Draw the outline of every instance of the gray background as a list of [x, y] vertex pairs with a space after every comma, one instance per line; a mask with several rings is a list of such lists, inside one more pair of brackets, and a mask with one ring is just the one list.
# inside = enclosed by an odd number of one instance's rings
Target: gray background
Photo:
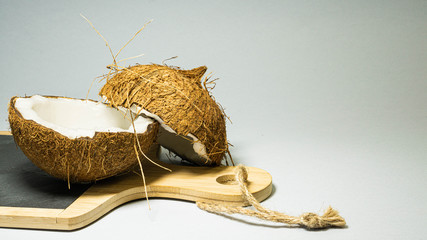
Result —
[[[159, 63], [172, 56], [180, 57], [168, 63], [188, 69], [205, 64], [219, 80], [213, 95], [225, 107], [234, 124], [228, 124], [228, 138], [234, 146], [232, 152], [236, 162], [265, 169], [272, 174], [276, 192], [263, 204], [269, 208], [296, 215], [306, 211], [318, 212], [330, 205], [338, 209], [348, 222], [348, 228], [313, 231], [286, 228], [279, 225], [239, 216], [234, 220], [200, 211], [193, 203], [160, 199], [151, 201], [152, 211], [148, 210], [146, 201], [136, 201], [119, 208], [89, 227], [70, 233], [47, 231], [0, 229], [0, 239], [81, 239], [134, 237], [152, 239], [162, 238], [213, 239], [245, 238], [282, 239], [426, 239], [427, 125], [427, 1], [127, 1], [0, 1], [0, 107], [0, 130], [8, 130], [7, 104], [11, 96], [41, 94], [83, 98], [93, 78], [107, 72], [104, 66], [113, 63], [108, 51], [101, 39], [79, 15], [83, 14], [91, 20], [116, 52], [148, 19], [155, 19], [120, 55], [120, 59], [144, 53], [144, 57], [126, 63]], [[90, 97], [96, 99], [100, 84], [93, 86]]]

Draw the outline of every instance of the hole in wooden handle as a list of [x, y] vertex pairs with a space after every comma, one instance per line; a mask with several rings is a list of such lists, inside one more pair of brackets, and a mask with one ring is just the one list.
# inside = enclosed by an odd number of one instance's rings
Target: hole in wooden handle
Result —
[[224, 175], [220, 176], [215, 180], [219, 183], [225, 185], [237, 185], [237, 183], [235, 179], [235, 175], [230, 174], [228, 175]]

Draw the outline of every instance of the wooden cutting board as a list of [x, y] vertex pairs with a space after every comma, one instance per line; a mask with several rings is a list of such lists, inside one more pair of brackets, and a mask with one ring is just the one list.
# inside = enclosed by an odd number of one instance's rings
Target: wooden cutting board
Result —
[[[233, 182], [235, 167], [198, 167], [175, 165], [162, 163], [165, 167], [171, 168], [172, 172], [165, 171], [148, 162], [143, 165], [147, 183], [147, 192], [145, 192], [140, 176], [135, 173], [114, 177], [89, 185], [73, 184], [69, 190], [66, 183], [51, 177], [40, 170], [31, 163], [14, 143], [13, 138], [9, 132], [0, 132], [0, 227], [67, 230], [72, 230], [81, 228], [95, 221], [113, 209], [129, 201], [143, 198], [147, 195], [151, 198], [156, 197], [178, 199], [193, 201], [220, 201], [225, 204], [244, 205], [239, 187]], [[248, 173], [248, 188], [259, 201], [266, 199], [272, 192], [272, 178], [268, 172], [254, 167], [247, 167]], [[155, 150], [151, 154], [151, 159], [156, 157]]]

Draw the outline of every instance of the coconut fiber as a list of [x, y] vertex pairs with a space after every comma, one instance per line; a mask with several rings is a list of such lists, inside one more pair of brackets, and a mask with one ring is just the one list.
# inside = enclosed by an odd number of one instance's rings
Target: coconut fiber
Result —
[[[134, 151], [135, 139], [135, 134], [128, 132], [111, 133], [109, 132], [96, 132], [93, 138], [85, 137], [71, 139], [49, 128], [43, 126], [31, 120], [24, 119], [14, 105], [17, 97], [13, 97], [10, 102], [9, 107], [9, 120], [12, 134], [16, 143], [30, 160], [41, 169], [53, 176], [71, 182], [90, 182], [102, 179], [125, 172], [133, 168], [137, 163], [137, 158]], [[137, 134], [140, 143], [142, 151], [147, 152], [155, 140], [158, 129], [158, 123], [153, 121], [148, 127], [146, 132]]]
[[102, 88], [99, 94], [107, 99], [110, 104], [114, 107], [122, 106], [120, 107], [130, 108], [134, 105], [138, 106], [160, 117], [166, 125], [173, 129], [178, 135], [185, 136], [192, 133], [205, 146], [208, 159], [206, 159], [205, 165], [219, 165], [228, 151], [228, 144], [226, 136], [225, 114], [222, 109], [213, 98], [205, 85], [202, 86], [202, 77], [208, 68], [204, 66], [189, 70], [183, 70], [162, 65], [151, 64], [153, 65], [137, 65], [118, 70], [113, 74], [107, 78], [106, 84]]

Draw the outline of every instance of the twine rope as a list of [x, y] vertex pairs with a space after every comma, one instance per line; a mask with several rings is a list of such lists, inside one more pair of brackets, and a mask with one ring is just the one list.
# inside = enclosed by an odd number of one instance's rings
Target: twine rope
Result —
[[305, 213], [297, 217], [287, 215], [283, 213], [267, 209], [262, 206], [256, 198], [252, 195], [248, 189], [247, 184], [248, 173], [246, 168], [242, 165], [236, 167], [235, 178], [239, 186], [242, 193], [242, 196], [247, 203], [255, 208], [257, 210], [248, 209], [243, 207], [229, 206], [220, 203], [208, 202], [204, 202], [200, 201], [196, 203], [199, 208], [208, 212], [214, 213], [239, 214], [250, 216], [269, 221], [283, 223], [294, 226], [304, 227], [310, 229], [319, 229], [333, 227], [344, 227], [346, 224], [345, 220], [340, 216], [336, 210], [329, 206], [322, 216], [315, 213]]

